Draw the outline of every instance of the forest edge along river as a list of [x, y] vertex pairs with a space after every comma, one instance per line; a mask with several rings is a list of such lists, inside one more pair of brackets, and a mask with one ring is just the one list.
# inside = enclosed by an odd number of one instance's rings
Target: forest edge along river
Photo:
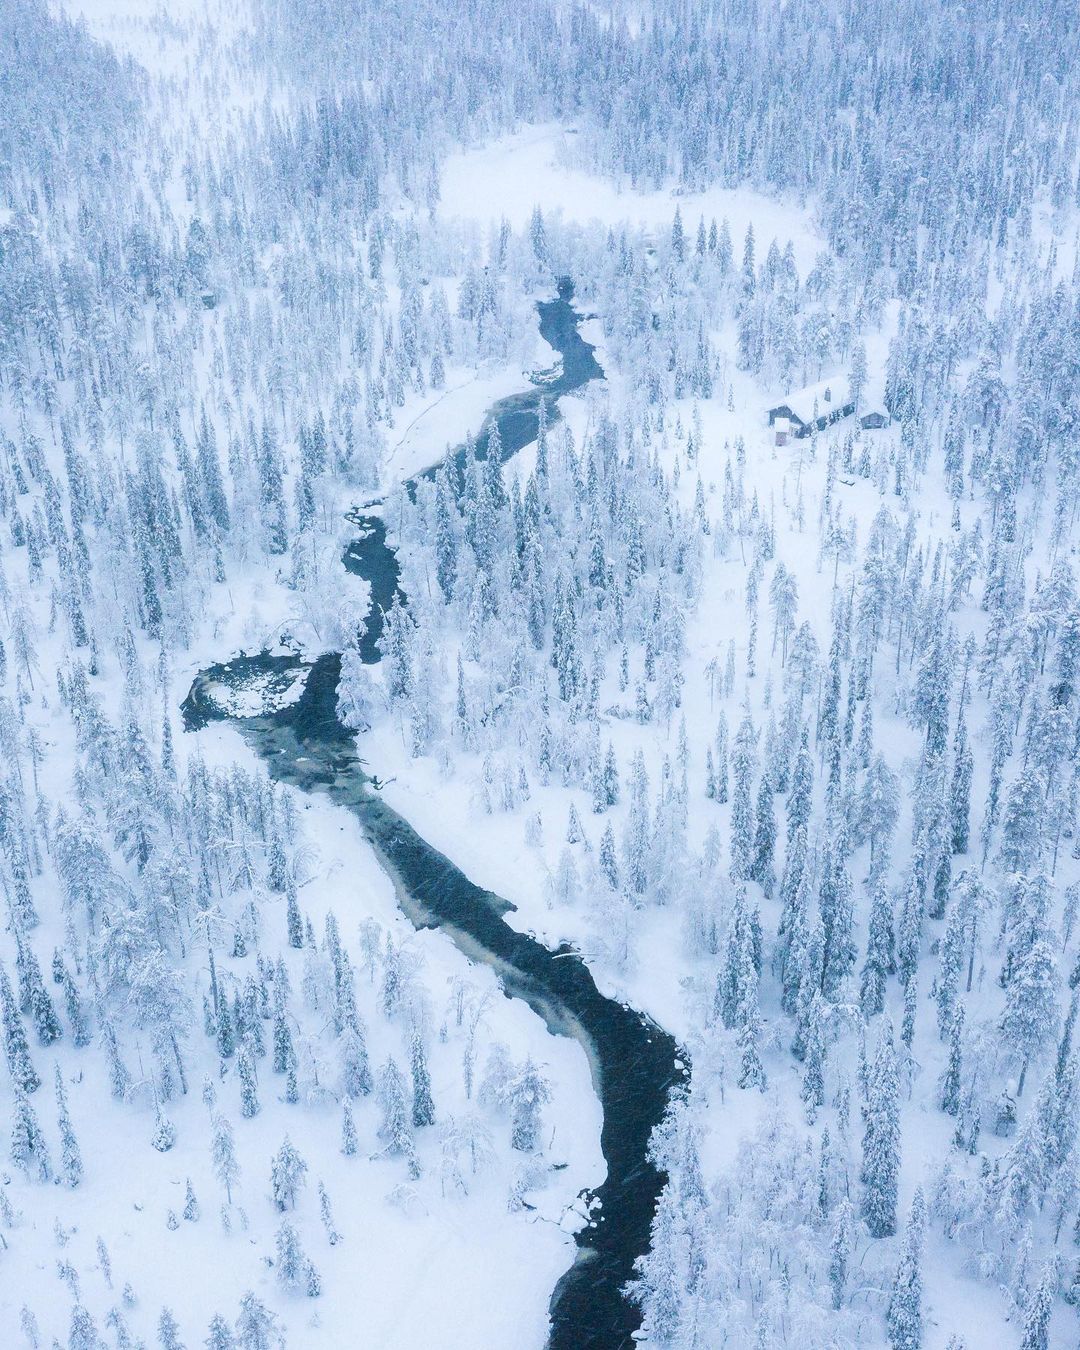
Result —
[[[673, 1038], [640, 1012], [601, 995], [586, 964], [570, 947], [550, 948], [504, 921], [513, 905], [474, 884], [384, 801], [358, 755], [354, 735], [337, 718], [340, 655], [327, 653], [308, 663], [296, 655], [263, 652], [210, 667], [197, 677], [182, 708], [187, 730], [197, 730], [212, 721], [232, 720], [276, 779], [308, 792], [320, 791], [355, 815], [394, 884], [401, 907], [415, 926], [443, 928], [467, 958], [493, 966], [508, 996], [524, 999], [554, 1034], [573, 1036], [585, 1047], [603, 1114], [601, 1144], [608, 1171], [603, 1184], [583, 1196], [590, 1220], [577, 1234], [578, 1257], [556, 1286], [550, 1301], [550, 1350], [618, 1350], [633, 1345], [641, 1316], [625, 1292], [636, 1258], [648, 1249], [652, 1220], [664, 1178], [648, 1158], [649, 1138], [667, 1109], [672, 1090], [685, 1081], [684, 1057]], [[498, 425], [504, 458], [536, 439], [542, 399], [556, 420], [555, 399], [603, 376], [590, 345], [580, 336], [570, 280], [560, 279], [557, 299], [538, 303], [541, 335], [562, 355], [562, 371], [556, 378], [499, 401], [488, 412], [476, 454], [483, 459], [491, 426]], [[357, 513], [350, 517], [360, 533], [344, 554], [344, 567], [371, 583], [371, 612], [360, 652], [365, 663], [378, 662], [382, 615], [398, 594], [398, 564], [380, 515]], [[215, 689], [258, 679], [270, 691], [287, 689], [307, 670], [300, 697], [273, 712], [255, 716], [232, 716], [215, 698]], [[463, 447], [451, 453], [460, 466], [467, 451]], [[428, 468], [405, 487], [435, 472]]]

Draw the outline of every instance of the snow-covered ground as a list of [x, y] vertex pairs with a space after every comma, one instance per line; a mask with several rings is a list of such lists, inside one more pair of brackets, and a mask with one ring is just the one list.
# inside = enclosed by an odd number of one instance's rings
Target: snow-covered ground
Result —
[[594, 222], [611, 229], [643, 230], [657, 237], [666, 237], [676, 210], [680, 209], [687, 232], [692, 233], [700, 219], [728, 220], [733, 240], [740, 246], [750, 223], [763, 250], [772, 238], [793, 241], [800, 272], [809, 271], [823, 242], [813, 226], [809, 209], [794, 202], [779, 201], [747, 188], [732, 189], [715, 186], [701, 192], [686, 192], [674, 186], [658, 190], [645, 190], [612, 183], [575, 166], [577, 133], [572, 126], [549, 125], [531, 126], [483, 145], [449, 155], [442, 169], [438, 211], [446, 220], [469, 220], [482, 227], [505, 218], [517, 229], [526, 227], [537, 205], [546, 215], [584, 226]]

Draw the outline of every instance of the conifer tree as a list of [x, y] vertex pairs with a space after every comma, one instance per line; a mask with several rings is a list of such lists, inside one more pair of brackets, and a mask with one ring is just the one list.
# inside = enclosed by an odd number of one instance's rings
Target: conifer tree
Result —
[[419, 1027], [415, 1026], [412, 1031], [410, 1042], [410, 1060], [412, 1080], [412, 1123], [415, 1129], [433, 1125], [435, 1118], [435, 1114], [431, 1091], [430, 1075], [427, 1068], [426, 1055], [422, 1035]]
[[968, 743], [964, 721], [962, 715], [958, 721], [954, 742], [954, 766], [949, 798], [950, 843], [953, 854], [963, 854], [968, 851], [970, 832], [970, 798], [974, 764], [972, 752]]
[[358, 1141], [351, 1103], [347, 1096], [343, 1101], [342, 1134], [341, 1153], [348, 1158], [357, 1155]]
[[232, 1013], [227, 997], [221, 997], [218, 1003], [216, 1019], [216, 1030], [217, 1052], [222, 1059], [231, 1058], [235, 1052], [236, 1046], [235, 1026]]
[[251, 1056], [246, 1047], [241, 1047], [237, 1060], [241, 1091], [241, 1114], [245, 1119], [249, 1119], [257, 1115], [260, 1109], [257, 1092], [254, 1063]]
[[178, 1325], [169, 1307], [164, 1307], [159, 1317], [157, 1330], [158, 1340], [161, 1350], [184, 1350], [183, 1343], [180, 1339]]
[[32, 1094], [40, 1085], [40, 1080], [31, 1061], [29, 1047], [10, 984], [6, 972], [0, 966], [0, 1016], [2, 1020], [5, 1054], [12, 1081], [17, 1092]]
[[372, 1091], [373, 1083], [365, 1039], [358, 1015], [352, 1014], [340, 1037], [342, 1066], [342, 1086], [346, 1096], [355, 1099]]
[[273, 1201], [279, 1211], [295, 1207], [297, 1195], [303, 1184], [307, 1171], [307, 1165], [286, 1134], [281, 1146], [271, 1162], [271, 1186]]
[[290, 879], [287, 885], [286, 895], [287, 901], [287, 934], [290, 947], [299, 950], [303, 948], [303, 929], [295, 883]]
[[914, 1042], [918, 1001], [918, 972], [914, 971], [903, 988], [904, 997], [901, 1039], [910, 1054]]
[[802, 732], [799, 749], [796, 755], [787, 807], [787, 836], [789, 844], [800, 827], [808, 826], [812, 804], [813, 780], [813, 760], [809, 749], [807, 733], [805, 727]]
[[10, 1146], [11, 1161], [29, 1178], [34, 1177], [43, 1182], [49, 1180], [52, 1174], [46, 1143], [35, 1113], [25, 1093], [16, 1087], [14, 1099]]
[[649, 850], [649, 833], [648, 779], [641, 750], [635, 754], [631, 776], [630, 803], [623, 843], [624, 857], [628, 887], [635, 894], [644, 894], [648, 880]]
[[282, 1223], [278, 1228], [275, 1240], [276, 1248], [276, 1274], [279, 1285], [288, 1292], [304, 1288], [307, 1278], [307, 1263], [298, 1235], [290, 1223]]
[[247, 1291], [240, 1300], [240, 1311], [236, 1322], [235, 1339], [236, 1350], [274, 1350], [279, 1339], [276, 1319], [252, 1291]]
[[63, 1032], [62, 1026], [46, 987], [37, 961], [33, 954], [27, 951], [26, 957], [29, 970], [30, 1004], [29, 1010], [34, 1024], [39, 1044], [44, 1046], [52, 1044], [62, 1038]]
[[320, 1205], [320, 1214], [330, 1245], [335, 1247], [341, 1240], [341, 1235], [337, 1232], [334, 1224], [332, 1210], [328, 1194], [321, 1179], [318, 1184], [318, 1190]]
[[83, 1305], [76, 1303], [72, 1310], [69, 1329], [68, 1350], [97, 1350], [101, 1343], [97, 1327], [91, 1314]]
[[383, 1066], [379, 1081], [379, 1096], [383, 1112], [383, 1118], [379, 1133], [386, 1142], [386, 1150], [388, 1154], [406, 1157], [410, 1162], [414, 1156], [413, 1140], [410, 1125], [410, 1117], [407, 1109], [404, 1077], [391, 1056]]
[[745, 916], [738, 924], [735, 936], [734, 985], [734, 1023], [736, 1027], [740, 1066], [737, 1085], [742, 1088], [755, 1087], [764, 1092], [767, 1082], [766, 1074], [759, 1055], [760, 1021], [758, 998], [758, 973], [754, 957], [754, 944], [752, 924]]
[[890, 1350], [921, 1350], [923, 1328], [921, 1260], [925, 1219], [925, 1207], [921, 1188], [916, 1188], [908, 1223], [887, 1309], [886, 1321]]
[[164, 1114], [159, 1107], [157, 1111], [154, 1130], [151, 1136], [151, 1144], [158, 1152], [165, 1153], [172, 1149], [176, 1141], [176, 1130], [174, 1125]]
[[66, 1094], [60, 1069], [56, 1065], [55, 1074], [55, 1087], [58, 1115], [58, 1122], [61, 1138], [61, 1170], [65, 1183], [72, 1188], [78, 1186], [83, 1176], [83, 1167], [80, 1150], [75, 1136], [69, 1112]]
[[892, 913], [890, 901], [885, 885], [879, 882], [874, 892], [870, 916], [866, 956], [861, 975], [860, 1002], [864, 1016], [868, 1018], [883, 1011], [885, 1004], [885, 991], [888, 974], [894, 969]]
[[610, 807], [619, 803], [619, 778], [616, 757], [613, 745], [609, 743], [605, 757], [603, 776], [606, 804]]
[[962, 1063], [962, 1040], [964, 1021], [964, 1010], [961, 1004], [954, 1013], [950, 1035], [949, 1054], [946, 1068], [941, 1080], [939, 1102], [941, 1109], [950, 1115], [957, 1115], [960, 1108], [960, 1094]]
[[286, 1073], [296, 1062], [296, 1054], [290, 1029], [284, 1011], [280, 1011], [274, 1016], [273, 1037], [273, 1072], [278, 1073]]
[[727, 720], [721, 712], [718, 722], [715, 745], [714, 775], [715, 779], [715, 799], [718, 805], [724, 805], [729, 799], [728, 744]]
[[827, 1046], [826, 1029], [827, 1005], [818, 991], [814, 990], [810, 1003], [805, 1038], [803, 1082], [800, 1095], [806, 1107], [808, 1120], [812, 1123], [816, 1118], [817, 1111], [824, 1105], [825, 1097], [824, 1070]]
[[601, 872], [611, 890], [616, 893], [619, 889], [619, 873], [614, 832], [610, 820], [605, 827], [601, 840], [599, 851], [599, 864]]
[[1056, 957], [1045, 940], [1037, 939], [1020, 962], [1006, 988], [1006, 1003], [1000, 1019], [1002, 1037], [1020, 1062], [1020, 1074], [1016, 1094], [1021, 1096], [1031, 1057], [1054, 1038], [1057, 1020], [1057, 994]]
[[212, 1137], [211, 1152], [214, 1174], [226, 1190], [228, 1204], [232, 1203], [232, 1188], [239, 1180], [240, 1168], [236, 1157], [234, 1139], [231, 1124], [225, 1116], [216, 1112], [212, 1118]]
[[773, 794], [767, 775], [763, 775], [759, 787], [757, 804], [752, 877], [761, 887], [764, 894], [768, 897], [772, 895], [775, 879], [773, 863], [776, 833], [776, 824], [773, 809]]
[[1029, 1300], [1026, 1308], [1022, 1339], [1020, 1343], [1020, 1350], [1048, 1350], [1049, 1342], [1049, 1327], [1053, 1304], [1055, 1279], [1053, 1269], [1049, 1266]]
[[837, 1207], [830, 1247], [829, 1280], [832, 1292], [832, 1307], [838, 1311], [844, 1306], [849, 1275], [849, 1264], [854, 1245], [855, 1233], [854, 1210], [849, 1200], [844, 1198]]
[[662, 1190], [652, 1226], [650, 1250], [641, 1262], [641, 1279], [634, 1288], [634, 1297], [642, 1306], [645, 1332], [661, 1344], [673, 1344], [678, 1335], [681, 1317], [683, 1288], [680, 1278], [681, 1224], [674, 1187], [668, 1185]]
[[900, 1159], [899, 1087], [897, 1075], [892, 1026], [887, 1020], [881, 1031], [874, 1063], [867, 1082], [866, 1109], [861, 1178], [863, 1183], [862, 1214], [871, 1236], [878, 1238], [892, 1236], [896, 1230], [897, 1193]]
[[78, 1048], [83, 1048], [89, 1044], [91, 1039], [89, 1021], [80, 994], [70, 973], [65, 969], [63, 976], [63, 984], [66, 1012], [72, 1028], [73, 1044]]
[[551, 1100], [551, 1089], [544, 1075], [530, 1058], [507, 1084], [506, 1094], [511, 1110], [511, 1143], [514, 1148], [524, 1152], [532, 1152], [540, 1147], [541, 1112], [544, 1105]]
[[900, 802], [898, 781], [881, 754], [877, 754], [872, 759], [859, 795], [859, 809], [858, 828], [860, 838], [869, 839], [871, 851], [871, 874], [876, 878], [882, 876], [887, 867], [891, 840], [899, 814]]
[[735, 743], [733, 757], [733, 781], [731, 815], [731, 875], [736, 881], [750, 879], [753, 868], [753, 814], [751, 800], [751, 784], [754, 767], [754, 750], [755, 738], [751, 722], [746, 718], [741, 725]]
[[827, 996], [835, 998], [844, 982], [853, 969], [856, 955], [853, 933], [853, 899], [851, 879], [844, 860], [844, 847], [842, 839], [836, 837], [827, 844], [822, 861], [819, 906], [824, 934], [824, 943], [822, 978], [823, 990]]

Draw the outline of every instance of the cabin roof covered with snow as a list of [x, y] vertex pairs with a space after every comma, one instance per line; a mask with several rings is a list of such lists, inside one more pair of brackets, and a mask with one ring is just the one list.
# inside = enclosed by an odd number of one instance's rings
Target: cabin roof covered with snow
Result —
[[846, 376], [836, 375], [789, 393], [776, 405], [769, 410], [770, 426], [780, 417], [787, 417], [797, 424], [809, 426], [814, 419], [816, 402], [816, 416], [821, 418], [838, 411], [850, 404], [850, 385]]

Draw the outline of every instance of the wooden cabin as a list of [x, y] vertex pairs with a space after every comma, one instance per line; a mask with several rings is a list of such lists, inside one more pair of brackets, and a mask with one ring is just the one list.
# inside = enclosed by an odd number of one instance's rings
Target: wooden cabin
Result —
[[[790, 394], [783, 402], [768, 410], [769, 426], [776, 427], [779, 422], [786, 422], [788, 431], [797, 438], [808, 436], [814, 427], [823, 430], [854, 413], [855, 405], [851, 397], [847, 380], [843, 377], [834, 377]], [[786, 440], [780, 441], [778, 432], [777, 444], [785, 444]]]

